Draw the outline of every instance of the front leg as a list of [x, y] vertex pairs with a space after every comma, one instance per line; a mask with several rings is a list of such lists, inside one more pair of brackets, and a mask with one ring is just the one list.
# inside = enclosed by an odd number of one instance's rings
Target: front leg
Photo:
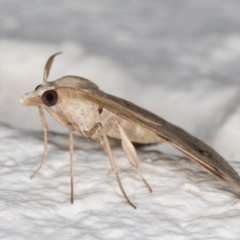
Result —
[[40, 119], [44, 134], [44, 153], [42, 159], [42, 160], [39, 166], [33, 173], [30, 177], [30, 179], [31, 179], [36, 176], [36, 175], [40, 170], [44, 164], [45, 163], [48, 151], [48, 146], [47, 141], [48, 143], [47, 134], [48, 127], [44, 113], [41, 107], [39, 107], [39, 113]]

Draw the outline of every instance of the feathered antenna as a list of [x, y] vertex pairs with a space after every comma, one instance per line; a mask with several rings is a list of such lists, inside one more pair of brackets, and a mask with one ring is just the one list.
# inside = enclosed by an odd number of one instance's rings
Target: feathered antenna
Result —
[[43, 80], [43, 84], [47, 84], [47, 79], [49, 75], [49, 73], [51, 69], [52, 64], [55, 57], [55, 56], [60, 54], [63, 52], [60, 52], [56, 53], [54, 55], [50, 56], [45, 65], [44, 70]]

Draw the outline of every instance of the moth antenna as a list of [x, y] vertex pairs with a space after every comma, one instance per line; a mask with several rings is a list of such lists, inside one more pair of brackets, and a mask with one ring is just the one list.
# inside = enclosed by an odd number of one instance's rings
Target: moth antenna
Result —
[[44, 70], [43, 80], [43, 84], [46, 84], [47, 83], [47, 79], [49, 75], [49, 73], [51, 69], [52, 64], [55, 57], [55, 56], [60, 54], [63, 52], [59, 52], [57, 53], [53, 54], [55, 55], [50, 56], [45, 65]]

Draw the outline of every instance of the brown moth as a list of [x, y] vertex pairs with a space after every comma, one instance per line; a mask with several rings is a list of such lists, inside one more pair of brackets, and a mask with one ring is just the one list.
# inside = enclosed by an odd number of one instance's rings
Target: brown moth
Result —
[[54, 57], [61, 53], [56, 53], [49, 58], [44, 69], [43, 84], [36, 87], [34, 91], [28, 93], [23, 96], [20, 101], [24, 106], [35, 106], [39, 108], [39, 114], [44, 133], [44, 154], [40, 165], [30, 178], [32, 178], [37, 174], [45, 162], [48, 150], [47, 147], [47, 132], [48, 126], [44, 114], [43, 109], [47, 111], [51, 116], [61, 124], [68, 128], [69, 136], [70, 167], [71, 187], [71, 204], [74, 200], [73, 193], [74, 188], [73, 183], [74, 174], [73, 167], [73, 131], [77, 131], [85, 137], [100, 141], [110, 160], [111, 170], [115, 173], [118, 184], [122, 193], [129, 205], [136, 209], [134, 204], [129, 199], [121, 182], [118, 172], [111, 150], [108, 137], [121, 139], [123, 149], [130, 163], [136, 170], [140, 178], [152, 193], [152, 190], [140, 171], [139, 167], [137, 154], [132, 142], [144, 144], [155, 143], [166, 141], [173, 146], [185, 154], [188, 158], [192, 160], [218, 179], [225, 181], [240, 188], [240, 178], [237, 172], [231, 167], [227, 161], [214, 150], [203, 142], [180, 128], [170, 123], [158, 116], [132, 103], [101, 91], [97, 85], [86, 79], [75, 76], [66, 76], [51, 82], [46, 81], [48, 77]]

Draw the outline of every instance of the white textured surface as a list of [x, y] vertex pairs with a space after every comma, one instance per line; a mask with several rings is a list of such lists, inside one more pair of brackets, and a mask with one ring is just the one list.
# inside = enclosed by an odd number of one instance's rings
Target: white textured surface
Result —
[[[0, 239], [198, 239], [240, 239], [240, 211], [239, 192], [229, 186], [214, 179], [193, 163], [181, 157], [160, 154], [163, 150], [173, 154], [179, 154], [171, 148], [159, 145], [138, 149], [142, 172], [151, 185], [154, 192], [150, 194], [132, 170], [128, 170], [129, 165], [124, 157], [116, 158], [123, 183], [130, 198], [138, 206], [137, 211], [127, 205], [118, 188], [115, 178], [112, 174], [108, 175], [109, 163], [107, 157], [98, 144], [76, 136], [75, 141], [75, 205], [70, 204], [68, 139], [66, 134], [51, 133], [49, 137], [50, 149], [46, 164], [34, 180], [28, 178], [40, 162], [43, 150], [42, 136], [37, 110], [33, 108], [24, 108], [19, 105], [19, 98], [25, 93], [32, 90], [41, 82], [45, 61], [53, 52], [64, 51], [63, 55], [59, 56], [54, 63], [50, 76], [50, 81], [68, 74], [80, 75], [94, 81], [104, 91], [132, 101], [150, 110], [185, 129], [214, 147], [240, 174], [240, 100], [239, 96], [240, 84], [239, 76], [240, 48], [240, 1], [208, 0], [199, 1], [183, 0], [179, 3], [169, 0], [147, 2], [142, 0], [136, 1], [121, 0], [115, 1], [107, 0], [100, 4], [95, 0], [70, 1], [56, 0], [29, 1], [2, 0], [0, 11], [0, 145]], [[59, 133], [66, 131], [53, 121], [49, 121], [49, 128]], [[119, 144], [113, 142], [114, 157], [120, 156], [122, 152]]]
[[[35, 179], [30, 180], [29, 176], [39, 163], [42, 155], [42, 137], [41, 133], [32, 132], [14, 129], [2, 124], [1, 129], [1, 166], [0, 171], [1, 191], [0, 230], [2, 239], [25, 239], [29, 238], [40, 239], [157, 239], [218, 239], [239, 239], [240, 231], [239, 225], [240, 219], [240, 199], [229, 186], [214, 179], [194, 164], [183, 158], [162, 155], [158, 150], [139, 149], [138, 153], [141, 160], [141, 168], [146, 178], [154, 189], [151, 195], [132, 170], [127, 170], [129, 166], [125, 157], [117, 157], [117, 162], [120, 167], [120, 175], [129, 197], [138, 206], [137, 211], [127, 205], [118, 188], [114, 175], [106, 175], [110, 167], [107, 157], [97, 144], [88, 142], [85, 138], [75, 137], [75, 205], [70, 205], [69, 168], [67, 135], [50, 134], [50, 151], [46, 164]], [[122, 152], [118, 144], [114, 144], [114, 156], [120, 156]], [[240, 163], [231, 163], [240, 173]]]

